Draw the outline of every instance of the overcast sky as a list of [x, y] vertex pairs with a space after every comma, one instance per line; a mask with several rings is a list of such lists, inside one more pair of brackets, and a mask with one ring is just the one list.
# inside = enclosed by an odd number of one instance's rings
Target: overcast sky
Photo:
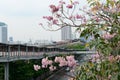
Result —
[[[54, 4], [60, 0], [0, 0], [0, 22], [5, 22], [8, 26], [8, 39], [12, 36], [14, 41], [29, 41], [29, 39], [32, 39], [33, 41], [38, 40], [52, 40], [50, 39], [55, 40], [61, 40], [61, 36], [60, 31], [54, 32], [46, 31], [38, 25], [40, 22], [44, 22], [42, 20], [42, 16], [45, 16], [50, 14], [49, 10], [49, 6], [51, 3], [55, 3]], [[82, 0], [81, 4], [83, 5], [84, 4], [84, 0]]]

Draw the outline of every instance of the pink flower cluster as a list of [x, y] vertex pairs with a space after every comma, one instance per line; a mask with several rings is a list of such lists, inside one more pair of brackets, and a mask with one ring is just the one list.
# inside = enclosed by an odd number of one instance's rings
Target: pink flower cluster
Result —
[[79, 4], [79, 2], [77, 1], [72, 2], [71, 4], [69, 4], [66, 6], [68, 9], [72, 9], [74, 5]]
[[86, 23], [87, 21], [86, 17], [84, 15], [76, 14], [77, 15], [72, 15], [67, 18], [74, 20], [74, 21], [78, 21], [76, 20], [83, 22], [81, 23]]
[[68, 4], [66, 7], [70, 9], [74, 6], [72, 4]]
[[66, 56], [67, 62], [69, 67], [73, 67], [76, 66], [76, 59], [75, 61], [74, 56], [70, 55], [72, 56]]
[[42, 60], [42, 68], [46, 68], [49, 67], [50, 71], [52, 71], [56, 69], [56, 67], [52, 65], [53, 61], [48, 59], [48, 57], [44, 58]]
[[[73, 16], [73, 14], [75, 6], [79, 4], [79, 2], [77, 1], [71, 1], [69, 4], [67, 1], [68, 4], [65, 3], [64, 0], [60, 0], [58, 5], [51, 4], [49, 7], [50, 7], [50, 10], [52, 14], [51, 16], [42, 16], [44, 17], [42, 18], [47, 20], [47, 27], [48, 25], [51, 31], [51, 27], [57, 25], [55, 26], [60, 26], [58, 27], [63, 26], [62, 23], [66, 23], [65, 17], [66, 19], [67, 17], [68, 23], [70, 21], [71, 22], [71, 19], [74, 23], [78, 23], [78, 21], [81, 21], [82, 24], [85, 24], [87, 19], [83, 16], [77, 14], [77, 15], [74, 14]], [[67, 8], [67, 12], [65, 12], [66, 8], [65, 10], [64, 7]], [[41, 24], [39, 25], [43, 27], [43, 24]], [[71, 23], [70, 23], [70, 25], [74, 25]], [[45, 23], [44, 27], [46, 25]]]
[[65, 4], [66, 3], [62, 0], [60, 0], [59, 3], [61, 5]]
[[[72, 2], [72, 3], [67, 5], [66, 7], [69, 9], [72, 9], [74, 5], [79, 4], [79, 2], [77, 1], [76, 1]], [[66, 3], [62, 0], [60, 2], [59, 0], [59, 5], [62, 5]]]
[[55, 61], [57, 64], [58, 62], [60, 67], [68, 65], [67, 64], [67, 62], [64, 57], [56, 57], [54, 61]]
[[50, 8], [52, 13], [56, 13], [55, 12], [59, 11], [60, 6], [51, 5], [49, 6]]
[[92, 16], [92, 18], [91, 19], [97, 22], [100, 22], [101, 20], [102, 19], [97, 16]]
[[43, 18], [49, 20], [49, 21], [53, 20], [53, 17], [51, 16], [43, 16]]
[[102, 39], [103, 38], [108, 40], [112, 38], [116, 35], [115, 33], [111, 34], [110, 33], [106, 33], [102, 35]]
[[41, 67], [38, 65], [33, 65], [35, 71], [38, 71]]
[[115, 56], [111, 55], [109, 56], [108, 57], [108, 61], [112, 62], [111, 63], [116, 61], [120, 61], [120, 55]]
[[44, 19], [48, 19], [47, 20], [52, 22], [52, 24], [57, 24], [58, 22], [58, 20], [53, 18], [52, 16], [43, 16]]
[[[48, 57], [42, 59], [41, 64], [42, 62], [42, 68], [48, 68], [49, 66], [50, 71], [52, 71], [56, 69], [56, 66], [53, 66], [53, 63], [58, 63], [60, 67], [67, 66], [72, 68], [76, 66], [77, 64], [75, 58], [74, 60], [74, 56], [71, 55], [69, 56], [64, 57], [66, 58], [62, 57], [55, 57], [54, 61], [48, 59]], [[34, 70], [37, 71], [41, 68], [39, 65], [34, 65]]]
[[52, 65], [51, 64], [49, 68], [51, 72], [52, 71], [56, 70], [56, 67]]
[[100, 56], [97, 52], [96, 54], [94, 54], [91, 56], [92, 60], [90, 61], [94, 62], [98, 62], [100, 58]]
[[110, 62], [114, 62], [115, 58], [113, 55], [110, 55], [108, 58], [108, 59]]
[[82, 15], [76, 14], [75, 18], [78, 19], [82, 19], [84, 17]]
[[55, 58], [55, 62], [59, 63], [59, 66], [64, 66], [75, 67], [76, 65], [76, 59], [75, 61], [74, 56], [70, 55], [72, 56], [66, 56], [66, 58], [61, 57], [57, 57]]
[[117, 4], [112, 7], [106, 8], [103, 7], [103, 10], [109, 13], [119, 13], [120, 11], [120, 4]]
[[[112, 63], [118, 61], [120, 61], [120, 55], [114, 56], [115, 55], [111, 55], [104, 57], [97, 53], [95, 55], [94, 53], [91, 57], [92, 60], [90, 60], [94, 63], [101, 63], [101, 61], [106, 61], [106, 60]], [[101, 60], [100, 61], [100, 59], [101, 59]]]
[[49, 66], [47, 65], [52, 65], [53, 61], [52, 60], [48, 60], [48, 57], [44, 58], [43, 57], [41, 64], [42, 62], [42, 68], [47, 68]]

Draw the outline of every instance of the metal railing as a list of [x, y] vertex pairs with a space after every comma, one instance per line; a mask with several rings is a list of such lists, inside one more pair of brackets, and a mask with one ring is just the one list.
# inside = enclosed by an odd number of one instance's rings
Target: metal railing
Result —
[[68, 53], [73, 54], [86, 54], [95, 53], [95, 51], [76, 51], [62, 50], [58, 48], [53, 48], [55, 47], [51, 48], [41, 47], [33, 46], [19, 45], [21, 44], [16, 45], [15, 43], [15, 45], [11, 44], [0, 44], [0, 62], [8, 62], [18, 60], [22, 60], [35, 59], [39, 59], [44, 57], [44, 53], [45, 54], [48, 56], [54, 56], [60, 54], [70, 54]]

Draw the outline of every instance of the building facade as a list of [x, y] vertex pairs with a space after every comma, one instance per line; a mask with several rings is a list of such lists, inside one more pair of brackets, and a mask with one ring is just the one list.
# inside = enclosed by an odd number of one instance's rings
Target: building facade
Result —
[[71, 27], [67, 26], [68, 27], [63, 27], [61, 30], [61, 39], [64, 40], [71, 40], [72, 38], [72, 34]]
[[5, 24], [6, 23], [0, 22], [0, 43], [7, 43], [8, 42], [7, 39], [7, 35], [8, 37], [7, 32], [7, 25]]

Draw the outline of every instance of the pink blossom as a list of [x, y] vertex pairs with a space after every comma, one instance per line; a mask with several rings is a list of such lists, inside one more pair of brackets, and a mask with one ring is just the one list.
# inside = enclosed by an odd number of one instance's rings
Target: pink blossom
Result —
[[52, 60], [48, 60], [48, 57], [44, 58], [42, 60], [42, 66], [43, 68], [47, 68], [49, 66], [47, 65], [52, 65], [53, 61]]
[[93, 59], [91, 60], [93, 63], [97, 61], [96, 60], [95, 58], [91, 58]]
[[54, 71], [56, 68], [56, 67], [52, 65], [49, 67], [50, 71]]
[[74, 6], [72, 4], [68, 4], [66, 7], [70, 9]]
[[49, 21], [53, 20], [53, 17], [51, 16], [43, 16], [43, 18], [49, 20]]
[[57, 24], [58, 22], [57, 18], [56, 20], [55, 18], [53, 21], [53, 24]]
[[55, 8], [57, 6], [53, 5], [48, 6], [51, 8]]
[[75, 17], [71, 15], [70, 17], [69, 15], [69, 19], [75, 18]]
[[56, 66], [54, 66], [54, 70], [56, 70]]
[[113, 62], [115, 59], [113, 55], [112, 55], [108, 57], [108, 60], [111, 62]]
[[50, 6], [52, 13], [54, 13], [58, 11], [59, 10], [59, 6], [57, 7], [54, 5], [50, 5]]
[[62, 16], [60, 14], [56, 14], [56, 18], [57, 16], [58, 18]]
[[57, 7], [58, 9], [62, 8], [62, 5], [60, 3]]
[[75, 60], [74, 57], [75, 56], [70, 55], [72, 56], [66, 56], [67, 61], [71, 61]]
[[64, 59], [60, 59], [59, 64], [60, 67], [65, 66], [67, 66], [67, 61]]
[[75, 67], [77, 65], [75, 60], [71, 60], [73, 61], [68, 61], [68, 66], [71, 67]]
[[60, 64], [58, 65], [61, 66], [66, 66], [67, 64], [67, 60], [66, 62], [65, 58], [61, 57], [55, 57], [55, 60], [54, 61]]
[[48, 63], [50, 65], [52, 65], [53, 61], [51, 60], [49, 60]]
[[67, 62], [69, 67], [73, 67], [76, 66], [77, 62], [76, 64], [76, 60], [75, 60], [73, 55], [69, 56], [66, 56]]
[[61, 5], [66, 3], [62, 0], [58, 2], [61, 4]]
[[48, 57], [44, 58], [42, 60], [42, 67], [45, 68], [47, 67], [49, 63], [48, 62]]
[[92, 58], [98, 58], [96, 59], [100, 58], [100, 56], [97, 52], [96, 54], [94, 54], [93, 53]]
[[58, 62], [61, 60], [61, 57], [55, 57], [55, 60], [53, 61]]
[[32, 65], [34, 66], [34, 70], [37, 71], [41, 68], [40, 67], [39, 65]]
[[47, 66], [43, 65], [42, 64], [42, 68], [47, 68]]
[[98, 18], [96, 18], [95, 21], [98, 22], [101, 20]]
[[115, 33], [111, 34], [110, 33], [106, 33], [102, 35], [102, 38], [106, 39], [110, 39], [114, 37], [116, 34]]
[[53, 17], [52, 16], [48, 16], [47, 18], [49, 21], [53, 20]]
[[83, 17], [82, 16], [77, 14], [76, 17], [76, 19], [82, 19]]
[[101, 21], [100, 20], [97, 16], [94, 16], [91, 18], [97, 22]]
[[49, 67], [50, 71], [53, 71], [54, 69], [54, 67], [52, 65]]
[[[62, 57], [55, 57], [54, 62], [59, 63], [59, 65], [60, 67], [65, 66], [74, 67], [78, 64], [76, 64], [76, 60], [75, 60], [73, 55], [69, 56], [64, 57], [66, 58]], [[49, 69], [52, 71], [56, 69], [56, 67], [52, 65], [53, 63], [53, 61], [48, 59], [48, 57], [44, 58], [43, 57], [41, 64], [42, 62], [42, 68], [47, 68], [49, 64]]]
[[92, 60], [90, 61], [95, 62], [99, 61], [100, 56], [97, 52], [96, 54], [94, 54], [91, 56]]
[[73, 4], [73, 5], [78, 4], [80, 3], [78, 1], [74, 1]]

